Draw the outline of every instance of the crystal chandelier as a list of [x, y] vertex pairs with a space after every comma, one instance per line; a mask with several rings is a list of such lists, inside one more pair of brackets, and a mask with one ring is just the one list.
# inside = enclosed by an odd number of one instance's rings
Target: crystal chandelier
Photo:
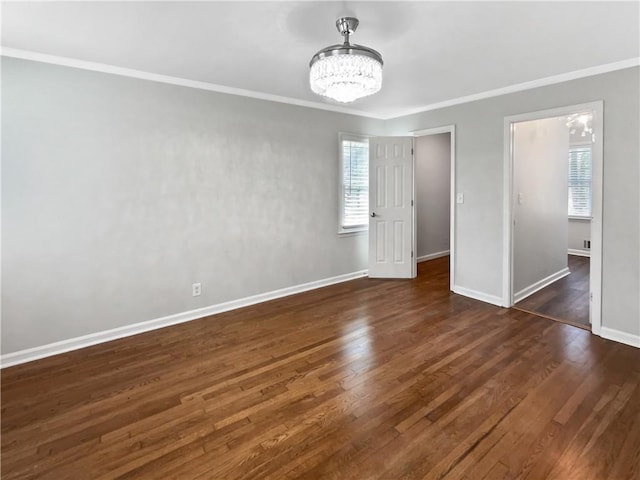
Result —
[[593, 131], [592, 118], [592, 113], [582, 113], [580, 114], [574, 114], [567, 117], [567, 121], [566, 125], [569, 127], [571, 136], [579, 132], [581, 137], [587, 137], [587, 135], [592, 135]]
[[358, 99], [378, 92], [382, 84], [382, 56], [376, 51], [370, 48], [349, 43], [349, 38], [355, 31], [359, 23], [358, 19], [351, 17], [345, 17], [337, 19], [336, 26], [338, 30], [344, 37], [344, 43], [324, 48], [314, 55], [310, 63], [310, 85], [313, 92], [330, 98], [343, 103], [351, 102]]

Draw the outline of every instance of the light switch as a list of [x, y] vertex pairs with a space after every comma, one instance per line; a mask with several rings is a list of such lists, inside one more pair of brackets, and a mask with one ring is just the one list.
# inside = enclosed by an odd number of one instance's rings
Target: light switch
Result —
[[518, 195], [518, 204], [523, 204], [524, 202], [524, 194], [521, 192], [519, 192]]
[[459, 204], [463, 204], [464, 202], [464, 194], [462, 193], [457, 193], [456, 196], [456, 203]]

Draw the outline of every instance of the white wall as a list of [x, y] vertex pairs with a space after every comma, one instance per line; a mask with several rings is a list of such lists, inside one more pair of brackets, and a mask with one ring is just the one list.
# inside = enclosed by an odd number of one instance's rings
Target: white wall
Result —
[[569, 219], [568, 222], [568, 249], [576, 250], [580, 250], [586, 253], [590, 253], [590, 249], [584, 247], [584, 240], [591, 240], [591, 223], [589, 220]]
[[[384, 126], [382, 121], [57, 66], [2, 57], [2, 350], [4, 354], [367, 268], [367, 235], [338, 237], [338, 131], [380, 135]], [[191, 283], [202, 282], [202, 297], [191, 297]]]
[[456, 144], [457, 192], [465, 192], [465, 203], [456, 207], [456, 284], [500, 301], [502, 288], [503, 141], [503, 124], [505, 116], [603, 100], [604, 106], [603, 271], [602, 326], [638, 337], [640, 333], [640, 192], [639, 186], [640, 168], [640, 68], [636, 67], [613, 72], [402, 117], [387, 122], [387, 134], [406, 134], [411, 131], [456, 124]]
[[520, 297], [519, 293], [566, 269], [567, 265], [567, 184], [568, 180], [567, 155], [569, 144], [569, 137], [565, 118], [551, 118], [517, 123], [513, 125], [513, 187], [515, 195], [514, 209], [513, 252], [513, 288], [516, 298]]
[[451, 133], [446, 133], [422, 136], [415, 139], [415, 167], [417, 255], [418, 259], [427, 255], [449, 250], [450, 234], [450, 197]]

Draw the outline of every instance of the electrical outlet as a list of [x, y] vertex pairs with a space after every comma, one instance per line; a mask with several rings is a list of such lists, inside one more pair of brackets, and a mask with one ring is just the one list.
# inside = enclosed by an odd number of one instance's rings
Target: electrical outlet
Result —
[[201, 294], [201, 283], [196, 283], [192, 284], [192, 296], [200, 296]]
[[583, 240], [583, 248], [590, 249], [590, 240]]

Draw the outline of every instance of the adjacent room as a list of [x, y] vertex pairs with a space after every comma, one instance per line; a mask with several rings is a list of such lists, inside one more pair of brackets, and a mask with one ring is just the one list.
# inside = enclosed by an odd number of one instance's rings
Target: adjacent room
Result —
[[[596, 136], [602, 136], [602, 132], [593, 131], [593, 114], [589, 112], [579, 112], [566, 116], [516, 123], [513, 141], [513, 157], [519, 185], [513, 199], [519, 218], [514, 220], [515, 227], [520, 233], [515, 240], [514, 255], [514, 286], [517, 278], [523, 284], [516, 288], [514, 308], [583, 328], [591, 329], [590, 306], [590, 276], [595, 272], [590, 267], [590, 244], [592, 215], [593, 163]], [[544, 256], [553, 263], [549, 270], [523, 283], [521, 279], [535, 270], [534, 264], [542, 265]], [[603, 186], [599, 175], [596, 179], [598, 191]], [[555, 139], [544, 126], [553, 128], [556, 133]], [[596, 171], [602, 171], [602, 165], [596, 165]], [[602, 263], [599, 254], [594, 263]], [[539, 198], [527, 198], [537, 194]]]
[[0, 349], [1, 401], [0, 476], [4, 479], [477, 479], [636, 480], [640, 474], [640, 2], [235, 1], [1, 2], [1, 288]]

